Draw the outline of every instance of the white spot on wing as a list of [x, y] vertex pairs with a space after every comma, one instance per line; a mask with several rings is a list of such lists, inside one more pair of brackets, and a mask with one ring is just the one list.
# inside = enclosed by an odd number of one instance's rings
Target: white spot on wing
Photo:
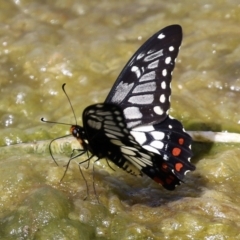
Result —
[[143, 157], [144, 158], [139, 157], [124, 155], [124, 157], [128, 159], [133, 165], [140, 169], [143, 167], [146, 167], [147, 165], [151, 166], [153, 165], [151, 160], [147, 160], [150, 158], [147, 158], [147, 159]]
[[117, 124], [113, 121], [109, 121], [107, 120], [103, 123], [110, 125], [115, 125]]
[[91, 118], [93, 118], [97, 120], [98, 122], [102, 122], [103, 120], [103, 118], [99, 116], [93, 115], [91, 115]]
[[89, 110], [88, 113], [89, 114], [95, 113], [95, 110]]
[[155, 59], [161, 57], [159, 56], [163, 56], [163, 49], [160, 50], [156, 52], [153, 52], [153, 53], [145, 57], [144, 60], [146, 62], [151, 61]]
[[151, 49], [149, 50], [148, 50], [147, 54], [150, 54], [154, 52], [155, 50], [156, 49]]
[[169, 49], [169, 51], [174, 51], [174, 47], [172, 46], [170, 46]]
[[165, 63], [168, 64], [171, 62], [171, 57], [167, 57], [165, 60]]
[[140, 132], [132, 131], [130, 132], [131, 134], [140, 145], [142, 145], [147, 140], [146, 135], [144, 132]]
[[121, 147], [121, 151], [123, 154], [132, 155], [130, 156], [134, 156], [137, 154], [135, 152], [127, 148]]
[[116, 88], [115, 92], [111, 100], [111, 102], [118, 103], [120, 103], [127, 95], [131, 90], [134, 85], [134, 83], [129, 84], [127, 83], [120, 82]]
[[126, 119], [137, 119], [142, 118], [142, 113], [140, 112], [138, 107], [128, 107], [126, 108], [125, 108], [123, 112]]
[[146, 166], [146, 165], [151, 166], [153, 165], [152, 161], [145, 158], [142, 158], [138, 157], [139, 161]]
[[121, 129], [119, 127], [111, 125], [104, 125], [104, 128], [107, 129], [108, 129], [116, 131], [121, 132]]
[[141, 75], [140, 69], [136, 66], [132, 66], [131, 69], [131, 71], [135, 73], [138, 79]]
[[127, 126], [129, 129], [137, 125], [141, 124], [142, 121], [140, 120], [136, 121], [132, 121], [128, 123], [127, 122]]
[[127, 134], [129, 134], [129, 133], [128, 129], [125, 128], [121, 130]]
[[105, 136], [107, 133], [111, 133], [110, 134], [122, 137], [124, 137], [124, 136], [121, 132], [117, 132], [109, 129], [105, 129], [105, 133], [106, 131]]
[[150, 144], [151, 146], [158, 149], [162, 149], [164, 146], [164, 144], [160, 141], [152, 141]]
[[162, 140], [163, 139], [165, 135], [164, 132], [156, 131], [152, 131], [154, 132], [150, 132], [150, 133], [153, 137], [155, 140]]
[[165, 38], [165, 35], [162, 33], [158, 35], [158, 39], [162, 39]]
[[160, 99], [159, 99], [161, 103], [164, 103], [166, 100], [165, 94], [161, 94]]
[[103, 108], [103, 105], [101, 104], [97, 104], [96, 107], [99, 108]]
[[138, 60], [142, 58], [144, 55], [145, 57], [145, 53], [141, 52], [137, 57], [136, 59]]
[[163, 109], [159, 106], [155, 106], [153, 109], [156, 114], [161, 115], [164, 113]]
[[139, 158], [130, 156], [131, 160], [131, 161], [135, 166], [137, 164], [142, 167], [146, 167], [146, 164], [140, 159]]
[[155, 91], [157, 87], [155, 82], [147, 82], [149, 83], [139, 84], [134, 88], [133, 93], [149, 92]]
[[112, 120], [113, 120], [113, 117], [111, 116], [106, 116], [105, 119]]
[[[140, 152], [138, 152], [140, 155], [146, 159], [151, 160], [151, 156], [148, 155], [144, 153]], [[152, 164], [151, 163], [151, 165], [152, 165]]]
[[151, 152], [159, 154], [158, 150], [155, 148], [149, 145], [143, 145], [142, 147], [147, 150]]
[[104, 111], [98, 110], [97, 109], [96, 114], [102, 116], [110, 115], [113, 114], [109, 111]]
[[150, 69], [154, 69], [158, 67], [159, 61], [160, 60], [157, 60], [151, 63], [147, 66], [149, 70]]
[[151, 72], [145, 74], [141, 76], [141, 79], [140, 77], [139, 82], [146, 81], [155, 80], [156, 76], [156, 75], [155, 71], [151, 71]]
[[118, 137], [114, 135], [107, 133], [105, 133], [106, 136], [111, 139], [118, 139]]
[[102, 125], [101, 122], [97, 121], [96, 121], [89, 119], [87, 122], [87, 124], [91, 127], [95, 129], [100, 129]]
[[164, 69], [162, 71], [162, 76], [166, 77], [165, 76], [167, 75], [167, 71], [168, 70]]
[[149, 126], [140, 126], [132, 129], [132, 131], [143, 132], [147, 132], [154, 131], [155, 130], [153, 126], [151, 125], [147, 125]]
[[114, 139], [112, 139], [109, 141], [118, 146], [123, 146], [124, 145], [120, 140]]
[[128, 102], [135, 104], [141, 105], [150, 104], [153, 102], [154, 98], [155, 97], [151, 94], [147, 94], [143, 95], [133, 96], [128, 99]]
[[162, 89], [166, 89], [166, 82], [164, 81], [162, 81], [161, 84]]

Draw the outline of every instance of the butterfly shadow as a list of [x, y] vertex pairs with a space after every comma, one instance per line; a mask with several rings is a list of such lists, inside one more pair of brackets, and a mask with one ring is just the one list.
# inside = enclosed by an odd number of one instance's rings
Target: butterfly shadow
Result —
[[[193, 156], [191, 162], [195, 164], [197, 164], [197, 162], [206, 156], [207, 156], [213, 152], [213, 149], [215, 142], [210, 142], [203, 138], [204, 139], [198, 138], [200, 139], [193, 139], [192, 149], [193, 153]], [[220, 124], [213, 123], [195, 122], [189, 126], [190, 129], [194, 131], [205, 132], [205, 133], [209, 131], [210, 132], [221, 132], [222, 130], [222, 128]]]
[[145, 175], [141, 177], [136, 177], [129, 174], [116, 166], [113, 174], [104, 174], [101, 172], [95, 171], [94, 176], [96, 182], [100, 182], [106, 187], [100, 187], [105, 190], [98, 189], [100, 185], [96, 184], [96, 191], [99, 195], [100, 203], [102, 194], [110, 200], [114, 196], [126, 205], [131, 206], [138, 204], [147, 206], [152, 207], [156, 207], [172, 202], [187, 198], [195, 198], [201, 196], [201, 190], [196, 188], [196, 182], [200, 182], [200, 178], [191, 172], [185, 177], [184, 182], [173, 191], [166, 190], [159, 184], [158, 184], [147, 176]]

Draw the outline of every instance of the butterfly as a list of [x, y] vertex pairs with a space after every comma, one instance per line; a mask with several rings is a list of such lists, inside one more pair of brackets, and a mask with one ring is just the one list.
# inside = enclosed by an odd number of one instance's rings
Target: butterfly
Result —
[[87, 107], [82, 113], [83, 126], [76, 125], [72, 125], [70, 131], [74, 137], [78, 140], [83, 149], [83, 153], [88, 152], [92, 154], [89, 159], [95, 156], [99, 159], [106, 158], [127, 172], [135, 176], [142, 176], [143, 173], [148, 176], [168, 190], [174, 190], [176, 186], [180, 184], [187, 172], [192, 171], [196, 168], [190, 161], [193, 154], [191, 148], [192, 139], [185, 131], [181, 123], [168, 114], [170, 106], [171, 86], [172, 73], [181, 43], [182, 39], [182, 30], [180, 25], [171, 25], [157, 32], [142, 45], [131, 58], [123, 69], [109, 93], [104, 103], [93, 104]]

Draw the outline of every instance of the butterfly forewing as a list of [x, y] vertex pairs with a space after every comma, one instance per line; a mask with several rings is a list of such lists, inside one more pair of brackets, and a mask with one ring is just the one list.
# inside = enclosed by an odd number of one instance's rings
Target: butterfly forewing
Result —
[[125, 66], [115, 83], [105, 101], [107, 103], [114, 103], [121, 107], [123, 111], [126, 120], [127, 126], [131, 128], [139, 125], [152, 124], [158, 123], [164, 120], [167, 116], [170, 105], [170, 100], [171, 90], [170, 85], [172, 72], [174, 68], [176, 58], [178, 53], [182, 38], [182, 28], [178, 25], [172, 25], [161, 30], [155, 34], [142, 45]]
[[[141, 167], [134, 160], [133, 162], [133, 157], [140, 156], [138, 152], [141, 148], [134, 138], [130, 133], [126, 125], [124, 116], [122, 110], [118, 106], [111, 104], [96, 104], [88, 107], [84, 110], [83, 117], [83, 124], [86, 136], [89, 142], [88, 147], [91, 152], [99, 158], [106, 158], [110, 160], [123, 169], [129, 173], [133, 175], [138, 176], [142, 175], [141, 171]], [[143, 150], [146, 154], [144, 156], [150, 159], [149, 154], [148, 156], [147, 151]]]

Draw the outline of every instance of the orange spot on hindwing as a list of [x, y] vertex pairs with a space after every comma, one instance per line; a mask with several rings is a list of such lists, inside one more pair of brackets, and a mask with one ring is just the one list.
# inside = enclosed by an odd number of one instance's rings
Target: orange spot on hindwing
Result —
[[179, 156], [181, 152], [181, 149], [179, 148], [173, 148], [172, 151], [172, 155], [175, 156]]
[[164, 170], [168, 168], [167, 164], [165, 163], [162, 164], [162, 169]]
[[184, 139], [183, 138], [179, 138], [178, 141], [180, 145], [183, 145], [184, 143]]
[[176, 163], [175, 166], [175, 170], [178, 172], [180, 172], [183, 167], [183, 164], [181, 163]]
[[168, 184], [172, 184], [173, 181], [174, 183], [175, 177], [170, 175], [169, 175], [167, 179], [166, 177], [166, 183]]

